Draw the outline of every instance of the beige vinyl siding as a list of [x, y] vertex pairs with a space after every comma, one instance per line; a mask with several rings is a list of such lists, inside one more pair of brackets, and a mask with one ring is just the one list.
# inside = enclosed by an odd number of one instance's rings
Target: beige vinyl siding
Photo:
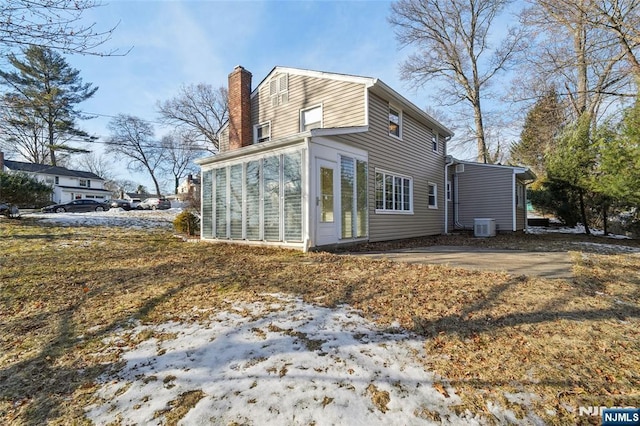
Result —
[[222, 130], [219, 135], [219, 152], [221, 153], [225, 152], [229, 150], [229, 127], [225, 126]]
[[363, 84], [291, 74], [288, 75], [288, 101], [274, 107], [271, 100], [269, 83], [272, 78], [277, 78], [282, 74], [275, 74], [261, 86], [257, 95], [252, 98], [252, 123], [256, 124], [271, 120], [271, 136], [272, 140], [292, 135], [300, 132], [300, 110], [320, 105], [323, 109], [322, 126], [326, 128], [361, 126], [366, 124], [365, 113], [365, 88]]
[[[459, 222], [467, 229], [473, 229], [475, 218], [495, 218], [497, 231], [513, 231], [513, 169], [469, 164], [464, 164], [464, 172], [458, 174], [458, 214]], [[455, 165], [450, 168], [455, 172]], [[449, 214], [453, 215], [452, 209]]]
[[[444, 169], [444, 157], [442, 153], [434, 153], [432, 149], [430, 129], [404, 111], [402, 118], [402, 140], [389, 135], [388, 120], [388, 102], [375, 95], [369, 94], [369, 131], [365, 133], [341, 136], [341, 140], [367, 150], [369, 162], [368, 166], [369, 232], [369, 241], [380, 241], [440, 234], [444, 231], [444, 207], [446, 188], [443, 177]], [[388, 173], [411, 177], [413, 181], [413, 214], [399, 213], [375, 213], [375, 176], [376, 170], [383, 170]], [[437, 183], [437, 209], [428, 208], [428, 183]]]

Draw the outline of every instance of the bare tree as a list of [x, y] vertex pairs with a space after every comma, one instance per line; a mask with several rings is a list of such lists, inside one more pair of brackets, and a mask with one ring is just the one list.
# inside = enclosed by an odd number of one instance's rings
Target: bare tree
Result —
[[0, 150], [9, 153], [13, 154], [26, 160], [26, 161], [38, 164], [45, 164], [49, 163], [49, 156], [50, 152], [45, 123], [33, 114], [28, 113], [23, 108], [12, 108], [12, 103], [11, 95], [7, 94], [2, 97], [0, 112]]
[[216, 154], [219, 148], [218, 132], [228, 117], [228, 93], [225, 87], [214, 88], [213, 86], [203, 83], [195, 85], [183, 86], [177, 96], [164, 102], [158, 102], [158, 109], [162, 122], [177, 126], [185, 130], [189, 130], [198, 136], [198, 141], [206, 150]]
[[522, 33], [514, 28], [509, 29], [499, 46], [493, 47], [490, 41], [490, 30], [495, 20], [511, 1], [506, 0], [401, 0], [392, 5], [392, 13], [388, 20], [396, 27], [397, 38], [402, 44], [416, 47], [418, 52], [410, 56], [401, 69], [403, 78], [422, 85], [435, 80], [444, 83], [445, 87], [442, 91], [442, 98], [447, 99], [454, 103], [463, 103], [472, 108], [474, 118], [473, 135], [477, 145], [479, 161], [486, 162], [490, 159], [485, 130], [482, 102], [489, 95], [488, 88], [495, 77], [508, 67], [522, 48]]
[[108, 127], [111, 134], [107, 146], [107, 152], [119, 155], [129, 160], [128, 164], [128, 168], [133, 171], [146, 171], [153, 181], [157, 195], [160, 196], [161, 192], [157, 175], [160, 171], [161, 165], [165, 158], [165, 151], [162, 145], [154, 140], [154, 131], [152, 126], [147, 122], [137, 117], [123, 114], [119, 114], [109, 122]]
[[115, 177], [113, 170], [113, 163], [106, 156], [97, 154], [94, 152], [81, 155], [79, 157], [75, 158], [72, 164], [76, 169], [90, 172], [95, 174], [107, 181], [113, 181]]
[[595, 124], [608, 103], [635, 92], [630, 85], [632, 81], [629, 73], [624, 66], [625, 53], [620, 48], [612, 35], [600, 28], [591, 24], [593, 17], [586, 5], [591, 0], [530, 0], [532, 5], [521, 16], [522, 23], [530, 30], [529, 48], [519, 77], [520, 98], [540, 99], [554, 87], [571, 111], [570, 118], [576, 120], [585, 113], [589, 114]]
[[628, 63], [630, 64], [633, 73], [640, 81], [640, 59], [638, 55], [638, 49], [640, 45], [640, 0], [590, 0], [580, 5], [585, 9], [584, 12], [589, 19], [589, 23], [611, 33], [615, 38]]
[[30, 46], [34, 46], [56, 50], [66, 53], [76, 53], [106, 56], [119, 54], [117, 50], [99, 51], [100, 47], [109, 40], [117, 25], [105, 30], [98, 30], [95, 23], [87, 24], [83, 23], [85, 11], [103, 6], [99, 0], [3, 0], [0, 4], [0, 47], [12, 49], [16, 47], [26, 48]]
[[179, 180], [187, 174], [197, 170], [193, 160], [198, 157], [198, 153], [202, 150], [197, 144], [194, 133], [182, 131], [183, 132], [174, 132], [164, 136], [161, 142], [166, 154], [166, 158], [162, 168], [165, 173], [173, 178], [174, 182], [174, 193], [178, 194]]

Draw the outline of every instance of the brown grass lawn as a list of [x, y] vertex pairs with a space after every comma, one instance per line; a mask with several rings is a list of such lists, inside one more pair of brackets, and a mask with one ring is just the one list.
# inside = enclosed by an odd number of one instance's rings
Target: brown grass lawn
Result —
[[[480, 414], [490, 423], [494, 421], [486, 406], [490, 402], [520, 413], [533, 411], [548, 424], [598, 423], [599, 419], [578, 415], [578, 406], [640, 406], [640, 255], [573, 251], [575, 279], [549, 280], [509, 276], [503, 273], [469, 271], [442, 266], [410, 265], [323, 253], [305, 254], [289, 250], [203, 243], [186, 243], [165, 231], [140, 231], [98, 227], [58, 227], [27, 220], [0, 222], [0, 424], [86, 424], [83, 409], [91, 400], [99, 374], [118, 365], [119, 347], [105, 348], [105, 338], [134, 319], [152, 323], [202, 320], [193, 308], [224, 309], [235, 300], [259, 300], [267, 291], [299, 295], [309, 302], [332, 306], [345, 302], [361, 310], [364, 316], [386, 327], [395, 321], [423, 337], [428, 355], [425, 367], [435, 371], [462, 396], [464, 404], [457, 408]], [[570, 243], [579, 236], [520, 236], [480, 241], [464, 237], [424, 239], [405, 244], [450, 243], [560, 249], [581, 247]], [[600, 239], [590, 240], [618, 244], [636, 244]]]

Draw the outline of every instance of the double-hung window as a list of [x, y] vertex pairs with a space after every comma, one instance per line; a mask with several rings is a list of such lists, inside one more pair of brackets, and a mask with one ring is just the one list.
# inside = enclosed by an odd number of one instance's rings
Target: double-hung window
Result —
[[375, 183], [376, 189], [375, 193], [376, 211], [378, 213], [390, 212], [413, 213], [413, 182], [411, 177], [395, 175], [384, 171], [376, 171], [375, 176]]
[[270, 122], [265, 122], [267, 123], [262, 123], [254, 126], [254, 143], [258, 143], [265, 142], [269, 141], [271, 139], [270, 130]]
[[316, 128], [322, 128], [322, 107], [323, 106], [319, 105], [314, 107], [302, 110], [301, 109], [300, 116], [300, 131], [302, 132], [310, 130]]
[[402, 136], [402, 113], [400, 109], [393, 106], [389, 104], [389, 135], [399, 138], [403, 137]]
[[439, 143], [438, 138], [438, 134], [434, 132], [432, 132], [431, 140], [432, 142], [432, 148], [433, 152], [437, 153], [438, 151], [438, 147]]
[[428, 207], [432, 209], [436, 209], [437, 207], [437, 185], [433, 183], [428, 183]]

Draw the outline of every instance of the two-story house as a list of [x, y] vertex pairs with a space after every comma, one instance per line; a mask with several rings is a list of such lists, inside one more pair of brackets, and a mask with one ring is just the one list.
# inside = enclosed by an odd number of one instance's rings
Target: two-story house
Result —
[[252, 91], [250, 73], [238, 65], [229, 76], [229, 119], [219, 133], [220, 147], [218, 155], [198, 160], [201, 170], [202, 240], [230, 240], [249, 243], [286, 245], [304, 249], [365, 241], [380, 241], [446, 233], [449, 224], [456, 224], [448, 214], [454, 186], [450, 183], [454, 161], [446, 152], [446, 142], [453, 134], [449, 129], [406, 99], [379, 79], [282, 67], [276, 67]]
[[0, 153], [3, 161], [0, 164], [0, 171], [25, 173], [42, 182], [52, 187], [52, 191], [51, 200], [55, 203], [62, 203], [77, 199], [86, 198], [100, 200], [105, 200], [110, 198], [110, 191], [104, 188], [104, 179], [93, 173], [84, 171], [72, 170], [62, 167], [40, 164], [30, 163], [8, 160], [4, 160], [4, 155]]

